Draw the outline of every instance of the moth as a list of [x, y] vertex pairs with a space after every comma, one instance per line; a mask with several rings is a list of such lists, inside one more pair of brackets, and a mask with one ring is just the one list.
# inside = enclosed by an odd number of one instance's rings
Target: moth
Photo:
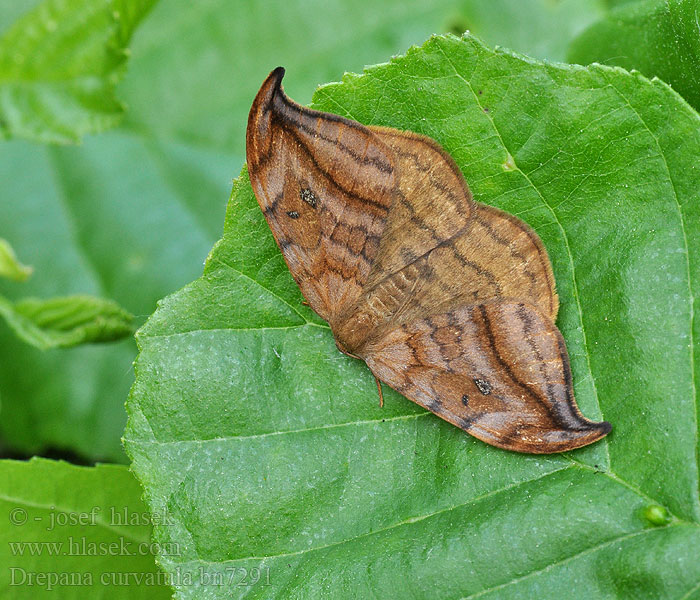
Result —
[[280, 67], [271, 72], [256, 95], [249, 116], [246, 138], [248, 172], [254, 193], [292, 275], [310, 307], [329, 324], [339, 351], [364, 361], [376, 378], [441, 418], [489, 444], [517, 452], [550, 453], [570, 450], [599, 440], [612, 430], [609, 422], [593, 422], [582, 416], [574, 399], [570, 366], [565, 341], [555, 325], [559, 305], [550, 259], [537, 234], [521, 220], [491, 206], [475, 202], [463, 176], [453, 159], [432, 139], [411, 132], [365, 125], [336, 115], [308, 109], [287, 98], [281, 85], [285, 70]]

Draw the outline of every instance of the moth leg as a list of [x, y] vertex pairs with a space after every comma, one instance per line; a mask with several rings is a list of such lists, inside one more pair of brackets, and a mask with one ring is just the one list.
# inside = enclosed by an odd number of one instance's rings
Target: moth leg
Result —
[[380, 379], [375, 376], [375, 379], [379, 396], [379, 404], [380, 408], [383, 408], [384, 401], [383, 400], [383, 396]]

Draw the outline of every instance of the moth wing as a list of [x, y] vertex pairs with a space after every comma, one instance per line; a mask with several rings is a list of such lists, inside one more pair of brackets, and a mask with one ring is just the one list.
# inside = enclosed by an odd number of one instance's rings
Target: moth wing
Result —
[[453, 238], [465, 230], [472, 216], [475, 206], [469, 189], [459, 168], [451, 157], [432, 139], [412, 132], [372, 126], [370, 130], [392, 150], [394, 156], [396, 197], [388, 217], [386, 227], [375, 262], [367, 282], [367, 287], [372, 287], [424, 256], [444, 242]]
[[[535, 306], [555, 322], [559, 306], [551, 264], [545, 248], [536, 233], [520, 219], [491, 206], [476, 204], [474, 215], [467, 229], [434, 249], [414, 266], [421, 274], [411, 295], [392, 318], [397, 322], [411, 321], [425, 315], [427, 310], [434, 313], [447, 312], [462, 306], [482, 303], [497, 299], [526, 302]], [[366, 289], [365, 294], [373, 293]]]
[[447, 313], [460, 307], [497, 300], [522, 301], [535, 306], [552, 321], [556, 319], [559, 303], [550, 261], [545, 248], [536, 233], [523, 221], [496, 208], [475, 203], [469, 224], [456, 235], [444, 241], [416, 260], [371, 286], [367, 285], [337, 333], [358, 353], [364, 341], [364, 331], [415, 321], [429, 314]]
[[612, 430], [608, 422], [592, 422], [582, 416], [574, 399], [569, 361], [564, 340], [552, 321], [535, 306], [522, 302], [492, 301], [417, 320], [378, 334], [367, 343], [361, 356], [375, 375], [408, 398], [485, 442], [492, 445], [519, 452], [540, 453], [562, 452], [592, 443]]
[[336, 317], [359, 297], [375, 260], [394, 196], [395, 187], [393, 153], [372, 131], [360, 124], [341, 117], [308, 109], [293, 102], [284, 93], [281, 86], [284, 69], [278, 68], [269, 75], [256, 96], [249, 115], [246, 139], [246, 154], [251, 184], [268, 224], [293, 276], [311, 307], [333, 327]]
[[[458, 238], [455, 243], [456, 250], [470, 262], [490, 272], [492, 279], [484, 282], [484, 288], [491, 291], [488, 298], [515, 299], [533, 304], [554, 322], [558, 313], [559, 304], [555, 281], [550, 260], [546, 250], [538, 235], [527, 223], [512, 215], [491, 206], [480, 204], [468, 233]], [[478, 300], [482, 302], [487, 300], [488, 291], [478, 294]], [[465, 296], [454, 298], [458, 302], [463, 302]]]
[[421, 277], [421, 285], [411, 291], [418, 301], [428, 291], [436, 298], [424, 298], [422, 304], [433, 306], [446, 300], [454, 306], [499, 297], [524, 299], [538, 306], [554, 320], [558, 310], [555, 282], [547, 252], [537, 234], [523, 221], [494, 207], [474, 202], [462, 172], [449, 154], [433, 139], [411, 132], [382, 127], [370, 126], [371, 130], [393, 151], [395, 156], [397, 197], [390, 212], [381, 245], [367, 283], [366, 293], [383, 282], [398, 283], [396, 275], [405, 279], [405, 268], [426, 267], [422, 275], [439, 275], [456, 284], [452, 286], [434, 285], [430, 277]]

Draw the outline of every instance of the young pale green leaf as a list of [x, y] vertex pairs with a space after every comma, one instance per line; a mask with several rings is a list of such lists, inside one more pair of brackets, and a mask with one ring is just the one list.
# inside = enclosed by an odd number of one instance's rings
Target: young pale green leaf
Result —
[[19, 261], [11, 245], [4, 239], [0, 238], [0, 277], [7, 278], [19, 282], [26, 281], [33, 271], [32, 267], [24, 265]]
[[65, 348], [87, 343], [96, 343], [114, 341], [133, 334], [133, 316], [122, 308], [114, 301], [90, 296], [76, 296], [52, 298], [46, 300], [29, 298], [13, 303], [0, 296], [0, 313], [18, 336], [26, 342], [42, 350], [60, 347]]
[[[305, 307], [259, 209], [244, 171], [231, 196], [223, 238], [213, 249], [202, 277], [164, 301], [138, 335], [140, 346], [125, 443], [152, 510], [173, 517], [171, 526], [154, 528], [157, 541], [183, 543], [183, 555], [160, 557], [166, 572], [193, 574], [204, 590], [179, 586], [179, 597], [232, 598], [405, 597], [416, 598], [558, 598], [570, 596], [572, 580], [580, 597], [677, 598], [692, 594], [700, 582], [696, 380], [698, 331], [694, 311], [698, 285], [698, 238], [700, 223], [695, 168], [700, 160], [700, 117], [666, 85], [616, 68], [544, 64], [509, 53], [489, 50], [474, 38], [436, 37], [403, 56], [318, 90], [313, 105], [366, 123], [412, 130], [437, 139], [456, 160], [477, 199], [518, 215], [536, 228], [552, 258], [561, 304], [559, 325], [568, 343], [578, 403], [589, 418], [610, 420], [614, 430], [605, 440], [567, 455], [527, 456], [488, 447], [395, 393], [385, 392], [385, 408], [379, 409], [373, 378], [363, 364], [337, 352], [330, 330]], [[232, 571], [237, 579], [217, 586]]]
[[[140, 498], [141, 490], [133, 476], [125, 467], [110, 465], [79, 467], [65, 463], [35, 458], [28, 462], [0, 460], [0, 565], [0, 596], [13, 599], [58, 598], [65, 600], [88, 598], [137, 599], [165, 599], [171, 596], [168, 578], [158, 571], [154, 561], [155, 548], [150, 541], [151, 523], [158, 517], [150, 515]], [[178, 548], [172, 547], [168, 551], [176, 553]]]
[[19, 137], [42, 142], [67, 143], [76, 142], [87, 133], [103, 130], [116, 124], [124, 109], [115, 96], [115, 86], [122, 74], [127, 55], [127, 46], [134, 29], [157, 0], [44, 0], [7, 29], [0, 39], [0, 137]]
[[698, 14], [700, 6], [697, 0], [642, 0], [642, 1], [619, 6], [600, 21], [590, 27], [571, 43], [568, 57], [570, 61], [585, 64], [596, 62], [638, 70], [649, 77], [657, 76], [667, 82], [695, 108], [700, 110], [700, 42]]

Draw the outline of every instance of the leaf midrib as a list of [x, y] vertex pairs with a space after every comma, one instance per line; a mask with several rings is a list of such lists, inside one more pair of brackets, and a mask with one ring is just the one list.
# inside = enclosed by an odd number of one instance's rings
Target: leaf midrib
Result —
[[[306, 428], [285, 430], [246, 435], [219, 436], [214, 438], [198, 439], [159, 440], [154, 437], [150, 440], [145, 440], [127, 437], [128, 442], [141, 446], [185, 446], [194, 445], [201, 446], [220, 443], [245, 441], [270, 437], [278, 437], [288, 435], [296, 435], [325, 430], [359, 426], [372, 426], [381, 423], [387, 423], [433, 416], [432, 412], [426, 411], [421, 413], [377, 419], [360, 420], [329, 424]], [[570, 462], [572, 467], [606, 476], [617, 484], [629, 490], [649, 503], [663, 505], [663, 503], [650, 496], [620, 476], [611, 469], [599, 470], [580, 462], [568, 455], [556, 455], [561, 456]], [[700, 527], [700, 524], [679, 517], [666, 507], [675, 522]]]
[[[635, 113], [641, 123], [654, 140], [667, 171], [669, 182], [674, 192], [674, 198], [679, 217], [685, 249], [686, 275], [689, 288], [691, 329], [690, 330], [690, 350], [693, 393], [696, 399], [695, 406], [695, 419], [697, 424], [697, 391], [694, 374], [695, 368], [693, 357], [694, 353], [692, 324], [694, 319], [694, 299], [691, 286], [688, 250], [687, 232], [675, 186], [671, 177], [665, 155], [660, 147], [658, 139], [638, 113], [630, 104], [628, 99], [615, 88], [616, 92]], [[594, 375], [591, 367], [585, 329], [583, 323], [582, 309], [578, 294], [575, 270], [568, 240], [566, 233], [551, 206], [547, 203], [539, 190], [522, 170], [516, 166], [528, 182], [532, 189], [536, 191], [554, 218], [564, 238], [571, 269], [574, 287], [574, 297], [576, 301], [579, 321], [581, 325], [587, 363], [597, 403], [600, 410], [600, 404]], [[218, 261], [222, 264], [256, 284], [286, 305], [298, 316], [307, 322], [303, 325], [295, 325], [287, 327], [253, 328], [233, 328], [229, 330], [242, 331], [265, 330], [282, 330], [296, 328], [306, 324], [328, 329], [327, 326], [307, 321], [299, 311], [287, 301], [249, 275], [244, 273], [228, 264]], [[456, 76], [462, 80], [471, 92], [477, 103], [479, 102], [469, 82], [460, 75], [456, 67], [441, 45], [437, 45], [454, 71]], [[491, 116], [485, 113], [491, 122], [495, 134], [500, 140], [504, 150], [509, 152]], [[176, 335], [183, 335], [195, 333], [192, 331], [173, 334], [155, 335], [141, 334], [145, 337], [154, 338], [161, 337], [165, 338]], [[329, 96], [341, 110], [348, 111]], [[609, 457], [607, 439], [605, 443], [606, 453]], [[218, 331], [218, 329], [212, 329], [206, 331]], [[697, 425], [695, 430], [697, 438]], [[696, 460], [696, 473], [698, 466]], [[698, 445], [696, 440], [696, 449]]]
[[[601, 409], [590, 358], [583, 320], [583, 312], [579, 297], [574, 261], [566, 232], [553, 208], [546, 200], [541, 192], [531, 179], [516, 165], [517, 169], [537, 194], [554, 219], [563, 237], [572, 275], [574, 297], [576, 301], [579, 322], [581, 326], [587, 364], [599, 410]], [[175, 440], [168, 442], [154, 441], [145, 443], [169, 444], [176, 443], [209, 443], [236, 439], [240, 440], [275, 435], [298, 434], [314, 430], [370, 424], [377, 421], [354, 421], [345, 423], [339, 423], [312, 428], [264, 433], [251, 436], [235, 436], [202, 440]], [[251, 276], [222, 261], [217, 257], [216, 262], [259, 286], [289, 308], [305, 322], [304, 324], [270, 328], [227, 328], [223, 331], [262, 330], [273, 329], [284, 330], [311, 325], [328, 329], [328, 327], [310, 322], [289, 302]], [[684, 237], [686, 256], [686, 266], [690, 296], [692, 302], [692, 293], [688, 253], [687, 236], [678, 198], [664, 154], [656, 137], [626, 98], [621, 96], [637, 115], [641, 123], [656, 142], [657, 147], [666, 167], [669, 182], [672, 187]], [[606, 439], [605, 445], [608, 465], [605, 475], [647, 501], [656, 501], [650, 497], [611, 470], [608, 446]], [[479, 101], [470, 83], [461, 75], [441, 44], [438, 42], [438, 48], [452, 67], [456, 77], [463, 81], [479, 105]], [[491, 116], [484, 112], [491, 123], [495, 136], [499, 138], [504, 151], [512, 155], [506, 145]], [[150, 337], [165, 337], [194, 333], [190, 331]], [[697, 525], [692, 522], [683, 520], [674, 515], [676, 522]], [[411, 415], [398, 418], [414, 418], [422, 415]], [[694, 364], [692, 364], [692, 343], [691, 345], [691, 366], [694, 373]], [[589, 468], [573, 461], [580, 468]], [[693, 390], [695, 394], [694, 376], [693, 378]], [[621, 95], [619, 91], [615, 88], [616, 92]]]
[[282, 553], [273, 555], [253, 556], [242, 557], [220, 561], [208, 561], [200, 558], [192, 560], [179, 562], [176, 564], [189, 564], [193, 562], [207, 564], [229, 564], [252, 560], [260, 561], [301, 555], [351, 543], [361, 539], [380, 534], [406, 525], [410, 525], [466, 506], [480, 502], [486, 499], [525, 485], [533, 483], [555, 474], [574, 468], [573, 466], [565, 466], [555, 469], [537, 477], [517, 482], [472, 498], [465, 502], [440, 509], [424, 515], [413, 516], [385, 527], [362, 533], [353, 537], [318, 546], [287, 553]]
[[554, 562], [540, 569], [535, 570], [513, 579], [507, 582], [490, 587], [465, 597], [460, 598], [459, 600], [472, 600], [483, 596], [494, 591], [503, 589], [512, 585], [516, 585], [522, 581], [535, 577], [552, 569], [597, 551], [601, 549], [648, 533], [680, 526], [676, 524], [670, 524], [665, 526], [645, 529], [621, 535], [611, 540], [606, 541]]

